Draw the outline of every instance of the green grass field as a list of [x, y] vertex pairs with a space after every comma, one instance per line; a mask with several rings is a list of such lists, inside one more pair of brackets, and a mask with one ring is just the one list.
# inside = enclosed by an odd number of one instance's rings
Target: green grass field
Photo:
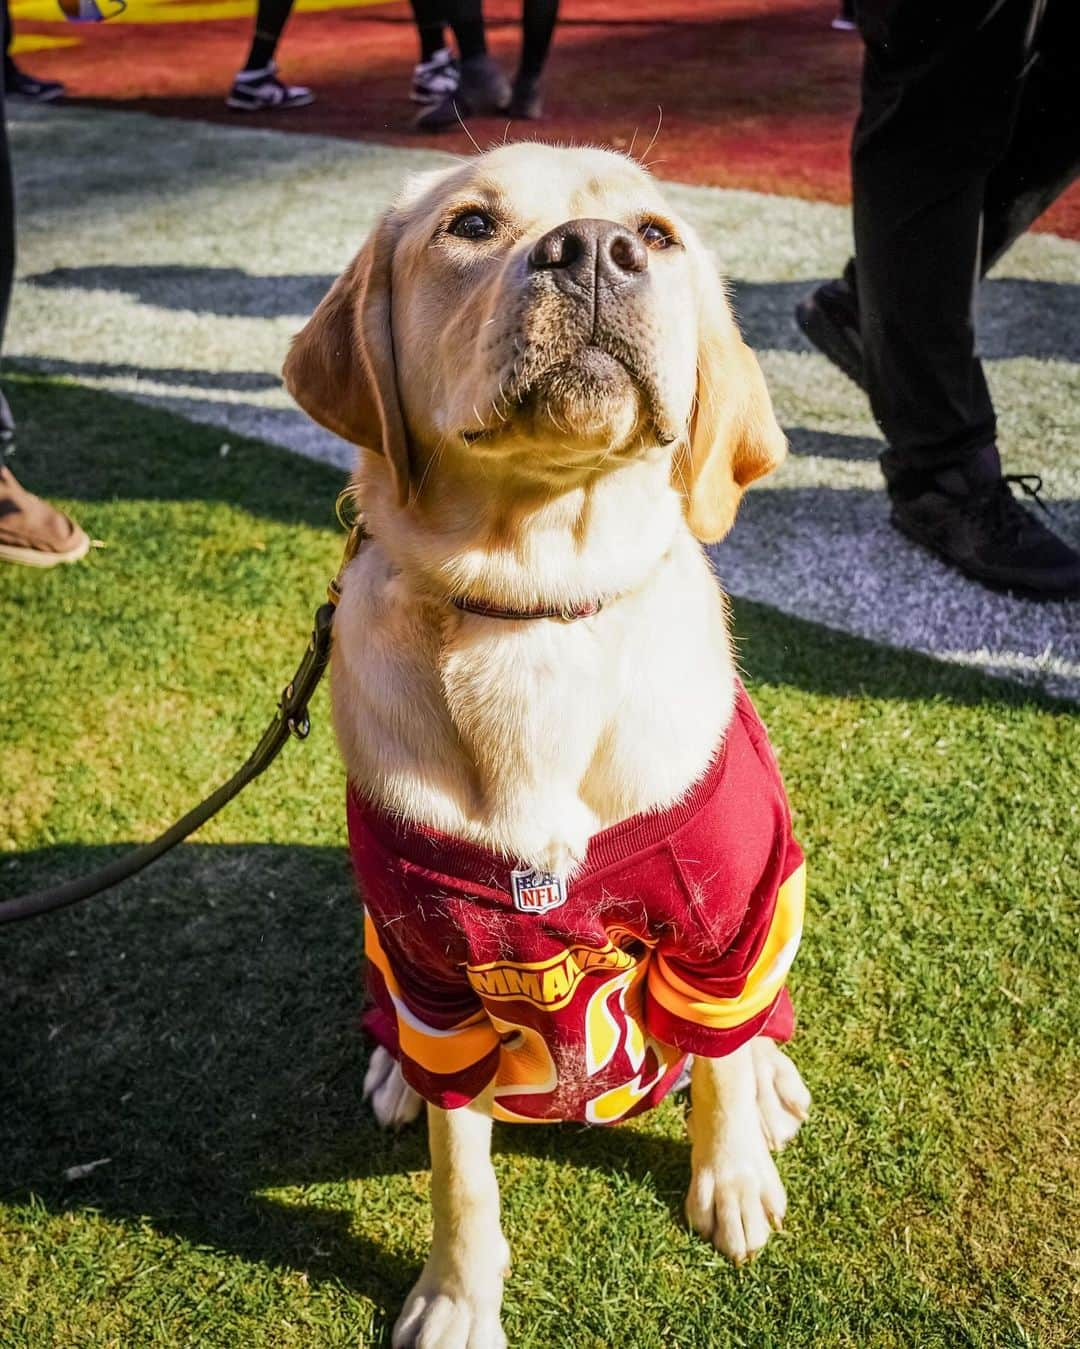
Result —
[[[788, 1226], [753, 1267], [737, 1273], [687, 1230], [680, 1214], [688, 1164], [682, 1097], [618, 1130], [496, 1128], [496, 1163], [515, 1260], [504, 1315], [514, 1349], [722, 1349], [727, 1346], [1073, 1345], [1080, 1341], [1077, 946], [1080, 735], [1075, 710], [962, 669], [840, 635], [750, 603], [735, 603], [735, 624], [746, 677], [780, 754], [810, 870], [809, 927], [791, 982], [801, 1025], [792, 1051], [816, 1099], [811, 1120], [780, 1165], [790, 1196]], [[344, 850], [343, 782], [320, 693], [312, 733], [194, 840], [125, 888], [71, 911], [0, 933], [0, 1346], [380, 1346], [423, 1259], [429, 1228], [424, 1131], [382, 1136], [361, 1104], [359, 922]], [[294, 667], [341, 542], [331, 514], [341, 475], [281, 451], [219, 432], [74, 384], [22, 376], [6, 383], [21, 430], [15, 469], [28, 485], [69, 505], [103, 546], [82, 565], [41, 574], [9, 566], [0, 573], [3, 816], [0, 820], [0, 896], [79, 873], [156, 832], [235, 767], [253, 745]], [[78, 1180], [66, 1169], [109, 1159]]]

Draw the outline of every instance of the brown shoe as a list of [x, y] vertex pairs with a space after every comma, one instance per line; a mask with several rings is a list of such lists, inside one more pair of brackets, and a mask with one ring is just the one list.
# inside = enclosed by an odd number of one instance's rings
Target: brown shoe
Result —
[[84, 531], [64, 513], [22, 488], [8, 468], [0, 466], [0, 560], [39, 567], [48, 567], [82, 558], [90, 548], [90, 540]]

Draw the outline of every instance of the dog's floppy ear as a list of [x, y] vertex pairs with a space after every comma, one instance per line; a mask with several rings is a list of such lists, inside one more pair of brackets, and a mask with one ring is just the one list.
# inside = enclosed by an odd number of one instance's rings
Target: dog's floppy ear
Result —
[[293, 340], [282, 372], [287, 389], [302, 409], [317, 422], [347, 440], [383, 454], [391, 466], [400, 506], [408, 503], [411, 485], [408, 442], [398, 393], [392, 328], [391, 281], [393, 254], [399, 228], [394, 211], [385, 214], [356, 257], [326, 295], [307, 324]]
[[775, 416], [761, 369], [752, 351], [741, 339], [714, 268], [698, 245], [696, 252], [700, 309], [696, 400], [687, 443], [675, 456], [675, 480], [684, 493], [687, 520], [693, 533], [703, 542], [716, 542], [731, 529], [742, 493], [751, 482], [775, 469], [785, 458], [788, 444]]

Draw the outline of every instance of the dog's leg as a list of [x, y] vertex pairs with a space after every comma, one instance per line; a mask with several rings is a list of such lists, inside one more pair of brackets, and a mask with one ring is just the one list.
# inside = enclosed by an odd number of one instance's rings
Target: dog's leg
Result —
[[775, 1152], [780, 1152], [793, 1138], [808, 1116], [811, 1097], [795, 1065], [773, 1040], [765, 1036], [756, 1036], [751, 1043], [759, 1116], [768, 1146]]
[[695, 1057], [692, 1070], [690, 1132], [692, 1146], [691, 1179], [685, 1209], [691, 1226], [738, 1265], [753, 1257], [765, 1244], [773, 1228], [780, 1228], [786, 1208], [786, 1195], [769, 1150], [759, 1114], [754, 1056], [750, 1043], [721, 1060]]
[[422, 1098], [404, 1079], [399, 1064], [381, 1044], [374, 1049], [363, 1083], [363, 1099], [371, 1101], [373, 1111], [380, 1127], [396, 1129], [412, 1122], [419, 1116], [423, 1103]]
[[432, 1175], [433, 1242], [427, 1262], [396, 1323], [392, 1339], [393, 1349], [506, 1349], [500, 1321], [502, 1286], [509, 1267], [509, 1249], [500, 1227], [498, 1188], [490, 1157], [491, 1128], [490, 1093], [466, 1107], [448, 1112], [429, 1105], [428, 1112]]

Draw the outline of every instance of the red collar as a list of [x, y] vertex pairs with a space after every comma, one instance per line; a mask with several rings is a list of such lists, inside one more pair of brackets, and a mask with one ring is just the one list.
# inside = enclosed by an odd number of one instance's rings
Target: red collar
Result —
[[599, 613], [604, 605], [601, 599], [589, 600], [580, 604], [563, 606], [539, 605], [524, 609], [511, 608], [464, 596], [454, 596], [451, 602], [460, 610], [485, 617], [512, 620], [526, 620], [552, 618], [567, 622], [592, 617]]

